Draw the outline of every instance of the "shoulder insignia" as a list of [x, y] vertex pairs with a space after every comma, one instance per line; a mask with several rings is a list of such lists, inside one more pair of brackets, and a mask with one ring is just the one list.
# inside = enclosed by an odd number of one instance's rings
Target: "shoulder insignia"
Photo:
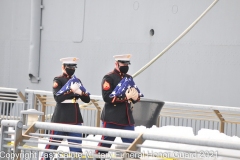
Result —
[[108, 81], [107, 83], [106, 79], [103, 84], [103, 90], [109, 90], [110, 89], [110, 85]]
[[55, 81], [54, 80], [53, 87], [53, 88], [57, 88], [58, 87], [58, 83]]

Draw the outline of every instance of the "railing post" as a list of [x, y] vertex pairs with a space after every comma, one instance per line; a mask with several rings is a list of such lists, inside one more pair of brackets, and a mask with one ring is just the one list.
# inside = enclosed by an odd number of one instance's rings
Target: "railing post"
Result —
[[40, 95], [36, 94], [37, 99], [38, 99], [42, 106], [42, 111], [44, 114], [42, 117], [42, 122], [45, 122], [46, 110], [46, 101], [43, 99], [46, 99], [46, 95], [45, 94], [42, 98]]
[[100, 127], [100, 120], [101, 112], [101, 108], [99, 109], [97, 109], [97, 116], [96, 123], [96, 127]]
[[101, 111], [101, 107], [99, 105], [96, 100], [92, 99], [91, 98], [92, 103], [93, 103], [97, 110], [97, 114], [96, 123], [96, 127], [100, 127], [100, 119]]
[[[45, 122], [46, 110], [46, 96], [45, 94], [42, 98], [40, 95], [36, 94], [37, 99], [38, 99], [42, 106], [42, 110], [43, 114], [42, 118], [42, 122]], [[39, 130], [41, 131], [39, 132], [43, 134], [44, 132], [44, 130]]]
[[39, 110], [38, 101], [38, 100], [35, 94], [33, 93], [32, 97], [33, 95], [33, 105], [34, 105], [33, 109]]
[[[126, 153], [125, 151], [124, 159], [135, 157], [133, 158], [139, 158], [139, 155], [134, 155], [134, 156], [131, 154], [134, 154], [130, 151], [137, 151], [138, 150], [137, 145], [139, 144], [143, 144], [144, 140], [143, 139], [143, 133], [140, 133], [139, 135], [132, 143], [127, 149]], [[132, 156], [129, 157], [130, 154]]]
[[[23, 125], [22, 121], [10, 120], [3, 120], [1, 123], [1, 142], [0, 146], [1, 154], [4, 154], [9, 153], [8, 148], [6, 147], [2, 147], [6, 144], [7, 144], [5, 139], [10, 137], [9, 133], [5, 133], [8, 132], [9, 127], [13, 127], [15, 128], [15, 132], [13, 144], [13, 152], [14, 154], [18, 154], [19, 155], [21, 151], [18, 148], [19, 143], [22, 141], [22, 129]], [[1, 157], [4, 157], [4, 155], [1, 155]], [[19, 160], [19, 158], [17, 159]]]
[[219, 131], [222, 133], [224, 133], [224, 125], [225, 123], [224, 122], [225, 120], [222, 115], [218, 110], [213, 110], [216, 115], [220, 121], [219, 124]]
[[[15, 154], [20, 155], [21, 150], [17, 149], [18, 146], [20, 142], [21, 142], [23, 138], [22, 137], [22, 132], [23, 124], [20, 120], [17, 124], [16, 122], [15, 128], [15, 132], [14, 143], [14, 152]], [[17, 160], [21, 159], [20, 158], [19, 156]]]
[[[7, 153], [8, 151], [8, 149], [4, 147], [3, 148], [4, 140], [5, 138], [9, 138], [10, 136], [4, 132], [7, 132], [8, 130], [8, 126], [5, 126], [1, 124], [1, 133], [0, 148], [1, 154]], [[3, 157], [3, 155], [0, 156]]]
[[46, 95], [43, 95], [42, 100], [42, 111], [44, 114], [42, 121], [43, 119], [43, 122], [45, 122], [46, 112], [46, 97], [47, 99]]
[[156, 126], [159, 127], [160, 127], [160, 123], [161, 125], [160, 120], [161, 120], [160, 115], [159, 115], [157, 119], [157, 123]]
[[19, 96], [24, 103], [26, 103], [27, 102], [25, 96], [21, 93], [23, 92], [17, 91], [18, 96]]

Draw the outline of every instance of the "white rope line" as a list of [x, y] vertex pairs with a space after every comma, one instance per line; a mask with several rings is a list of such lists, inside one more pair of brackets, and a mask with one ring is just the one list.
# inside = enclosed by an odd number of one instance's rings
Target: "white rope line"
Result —
[[176, 43], [191, 30], [198, 22], [214, 5], [219, 1], [217, 0], [216, 0], [200, 15], [184, 32], [183, 32], [171, 43], [160, 53], [154, 58], [150, 61], [144, 66], [134, 74], [133, 73], [132, 77], [136, 77], [138, 75], [146, 69], [159, 58], [166, 52]]

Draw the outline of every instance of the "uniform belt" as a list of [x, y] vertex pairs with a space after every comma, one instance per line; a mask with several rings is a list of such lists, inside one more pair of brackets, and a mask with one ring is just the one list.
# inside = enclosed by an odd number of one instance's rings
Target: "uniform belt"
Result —
[[78, 103], [78, 100], [74, 99], [70, 100], [66, 100], [60, 103]]

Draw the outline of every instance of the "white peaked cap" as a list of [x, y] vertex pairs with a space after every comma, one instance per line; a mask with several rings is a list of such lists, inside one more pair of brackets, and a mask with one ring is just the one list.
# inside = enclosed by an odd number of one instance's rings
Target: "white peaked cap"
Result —
[[68, 57], [64, 58], [61, 58], [60, 61], [64, 64], [77, 64], [77, 62], [79, 59], [75, 57]]
[[117, 61], [130, 61], [131, 55], [132, 54], [126, 54], [124, 55], [114, 55], [113, 58]]

